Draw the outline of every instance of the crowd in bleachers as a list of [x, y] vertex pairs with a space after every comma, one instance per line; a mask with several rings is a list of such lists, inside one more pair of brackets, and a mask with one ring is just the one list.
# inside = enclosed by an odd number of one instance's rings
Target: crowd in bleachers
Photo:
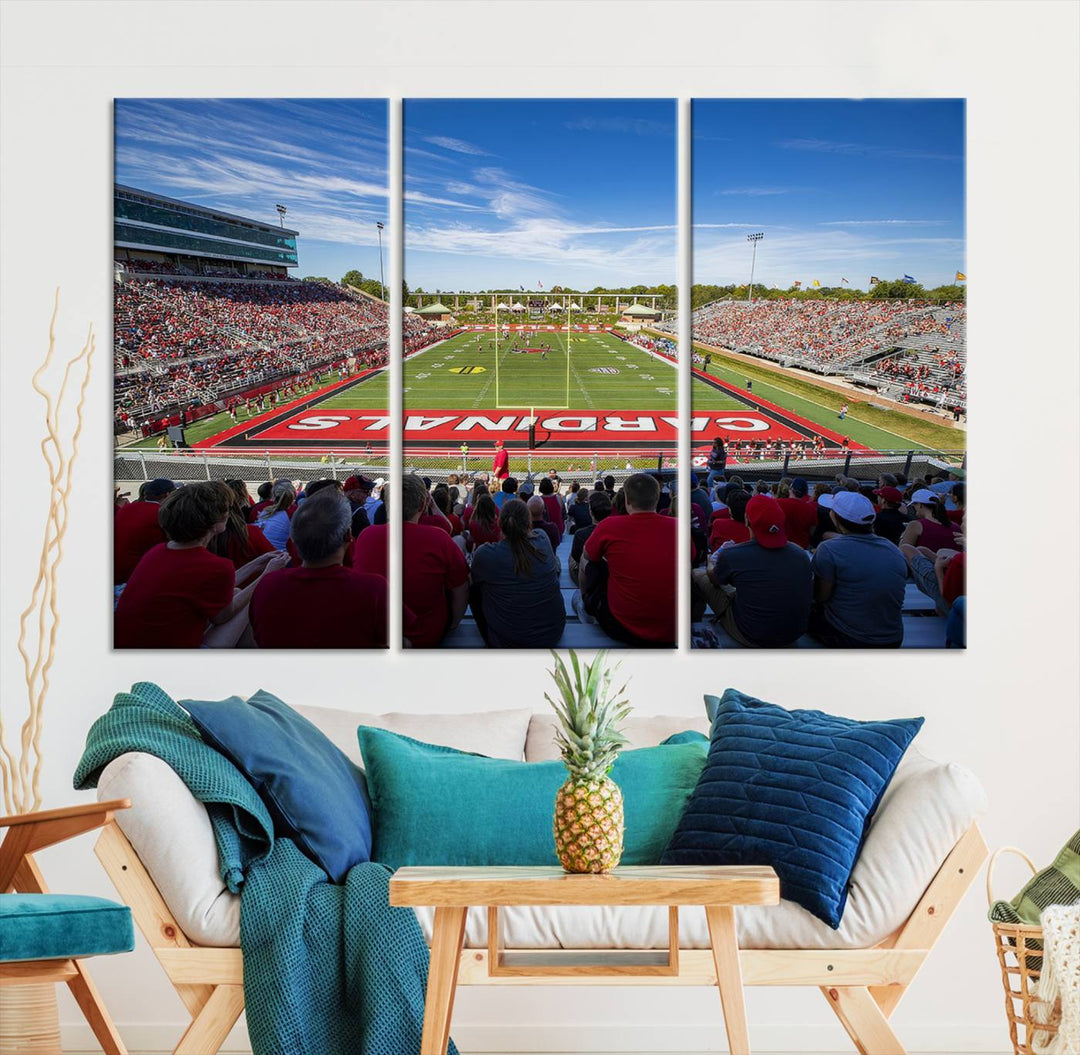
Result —
[[648, 351], [656, 352], [670, 358], [677, 358], [677, 346], [674, 340], [644, 333], [639, 331], [627, 337], [628, 342]]
[[[181, 486], [163, 478], [143, 484], [135, 502], [117, 494], [114, 529], [114, 643], [116, 648], [378, 648], [387, 646], [387, 593], [385, 558], [381, 575], [355, 566], [354, 546], [366, 534], [387, 522], [383, 481], [355, 475], [342, 482], [325, 478], [300, 487], [285, 479], [264, 482], [253, 497], [244, 481], [202, 482]], [[370, 560], [376, 547], [367, 544], [364, 551]]]
[[966, 407], [966, 359], [962, 350], [929, 346], [922, 348], [906, 348], [892, 355], [874, 362], [857, 374], [857, 380], [903, 402], [927, 404], [957, 411]]
[[693, 339], [699, 342], [825, 373], [841, 373], [856, 363], [915, 340], [963, 346], [965, 309], [963, 304], [940, 305], [908, 301], [786, 300], [717, 301], [696, 310], [692, 317]]
[[[900, 648], [905, 638], [904, 612], [910, 583], [929, 599], [935, 612], [947, 620], [941, 644], [963, 645], [966, 584], [966, 487], [962, 470], [943, 471], [916, 481], [885, 473], [873, 484], [838, 476], [833, 483], [815, 483], [796, 477], [770, 483], [727, 472], [725, 451], [716, 446], [705, 481], [692, 480], [692, 619], [699, 624], [710, 610], [714, 627], [743, 647], [791, 647], [806, 635], [828, 648]], [[699, 634], [707, 640], [710, 623]]]
[[[620, 488], [609, 474], [591, 486], [565, 485], [553, 470], [538, 479], [510, 476], [507, 463], [467, 477], [454, 474], [438, 485], [412, 473], [403, 479], [403, 599], [407, 610], [404, 634], [413, 647], [435, 647], [443, 643], [467, 617], [475, 625], [485, 646], [495, 648], [536, 648], [557, 646], [570, 619], [594, 625], [601, 640], [636, 647], [672, 647], [676, 638], [675, 582], [677, 525], [670, 491], [651, 474], [630, 474]], [[378, 536], [363, 536], [357, 544], [357, 566], [380, 570], [384, 548]], [[575, 586], [570, 614], [562, 583], [565, 577]], [[359, 555], [370, 544], [376, 553], [370, 562]]]
[[383, 304], [322, 282], [269, 282], [250, 280], [193, 282], [177, 278], [116, 282], [114, 316], [115, 354], [115, 403], [119, 422], [142, 421], [194, 403], [212, 403], [275, 379], [295, 377], [336, 361], [354, 360], [358, 368], [381, 365], [387, 358], [387, 311]]

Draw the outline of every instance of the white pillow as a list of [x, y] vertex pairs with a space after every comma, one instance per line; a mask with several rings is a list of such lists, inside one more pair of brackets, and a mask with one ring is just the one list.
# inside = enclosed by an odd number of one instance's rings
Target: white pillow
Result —
[[481, 754], [492, 757], [519, 761], [523, 759], [526, 734], [531, 713], [528, 709], [501, 710], [460, 714], [436, 714], [398, 713], [372, 714], [310, 706], [295, 706], [296, 710], [315, 725], [358, 766], [362, 766], [356, 731], [360, 725], [387, 730], [428, 743]]
[[[693, 716], [668, 715], [632, 716], [622, 723], [622, 728], [629, 741], [626, 749], [656, 746], [673, 734], [689, 730], [697, 730], [708, 736], [710, 731], [710, 722], [706, 716], [697, 714]], [[539, 712], [531, 716], [525, 743], [525, 760], [529, 762], [559, 759], [560, 754], [555, 742], [557, 720], [553, 712]]]

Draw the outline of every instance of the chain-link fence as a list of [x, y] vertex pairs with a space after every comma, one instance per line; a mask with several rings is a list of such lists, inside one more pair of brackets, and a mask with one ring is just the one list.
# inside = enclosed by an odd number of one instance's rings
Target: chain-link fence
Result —
[[119, 481], [138, 482], [165, 477], [180, 483], [210, 480], [241, 479], [250, 484], [282, 478], [298, 481], [306, 481], [328, 478], [344, 480], [350, 475], [361, 474], [372, 477], [385, 476], [389, 473], [389, 452], [369, 452], [361, 456], [349, 456], [328, 452], [308, 457], [282, 457], [266, 453], [258, 455], [219, 454], [209, 451], [157, 451], [128, 449], [116, 451], [114, 457], [114, 480]]
[[[738, 475], [748, 478], [774, 481], [786, 476], [798, 476], [813, 481], [833, 480], [838, 474], [858, 480], [875, 481], [882, 474], [902, 475], [911, 480], [966, 466], [966, 453], [962, 451], [889, 451], [879, 452], [858, 450], [845, 452], [832, 452], [820, 457], [804, 457], [786, 453], [781, 457], [743, 458], [727, 458], [726, 476]], [[700, 449], [694, 451], [692, 462], [696, 472], [705, 472], [708, 466], [708, 452]]]
[[[555, 472], [562, 481], [592, 483], [598, 478], [611, 475], [620, 483], [635, 472], [674, 472], [677, 467], [676, 451], [669, 449], [654, 449], [601, 452], [580, 450], [562, 452], [510, 449], [509, 453], [509, 473], [519, 481]], [[491, 474], [492, 456], [490, 448], [475, 452], [454, 452], [443, 449], [425, 449], [407, 448], [404, 452], [404, 470], [430, 478], [433, 483], [469, 480], [484, 472]]]

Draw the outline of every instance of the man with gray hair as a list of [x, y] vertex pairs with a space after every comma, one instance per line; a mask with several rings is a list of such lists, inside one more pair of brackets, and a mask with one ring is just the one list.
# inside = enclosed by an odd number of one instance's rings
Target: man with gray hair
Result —
[[557, 551], [560, 539], [558, 529], [548, 518], [548, 509], [543, 497], [539, 495], [534, 495], [528, 499], [526, 504], [532, 521], [533, 530], [541, 530], [547, 535], [551, 543], [553, 554]]
[[335, 488], [323, 488], [301, 503], [291, 520], [290, 535], [302, 564], [265, 574], [252, 596], [250, 614], [255, 644], [263, 648], [329, 649], [387, 648], [387, 579], [347, 567], [342, 563], [352, 544], [352, 510], [349, 500]]

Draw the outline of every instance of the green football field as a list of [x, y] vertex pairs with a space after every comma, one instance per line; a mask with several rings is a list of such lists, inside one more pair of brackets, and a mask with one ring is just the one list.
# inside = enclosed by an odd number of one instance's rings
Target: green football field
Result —
[[[557, 332], [540, 332], [527, 341], [522, 337], [499, 338], [497, 353], [494, 333], [465, 333], [459, 335], [406, 360], [403, 384], [405, 408], [469, 410], [548, 408], [660, 411], [674, 411], [677, 404], [677, 372], [675, 366], [604, 332], [569, 335]], [[362, 384], [347, 395], [367, 400], [373, 397]], [[521, 348], [547, 346], [543, 354]]]

